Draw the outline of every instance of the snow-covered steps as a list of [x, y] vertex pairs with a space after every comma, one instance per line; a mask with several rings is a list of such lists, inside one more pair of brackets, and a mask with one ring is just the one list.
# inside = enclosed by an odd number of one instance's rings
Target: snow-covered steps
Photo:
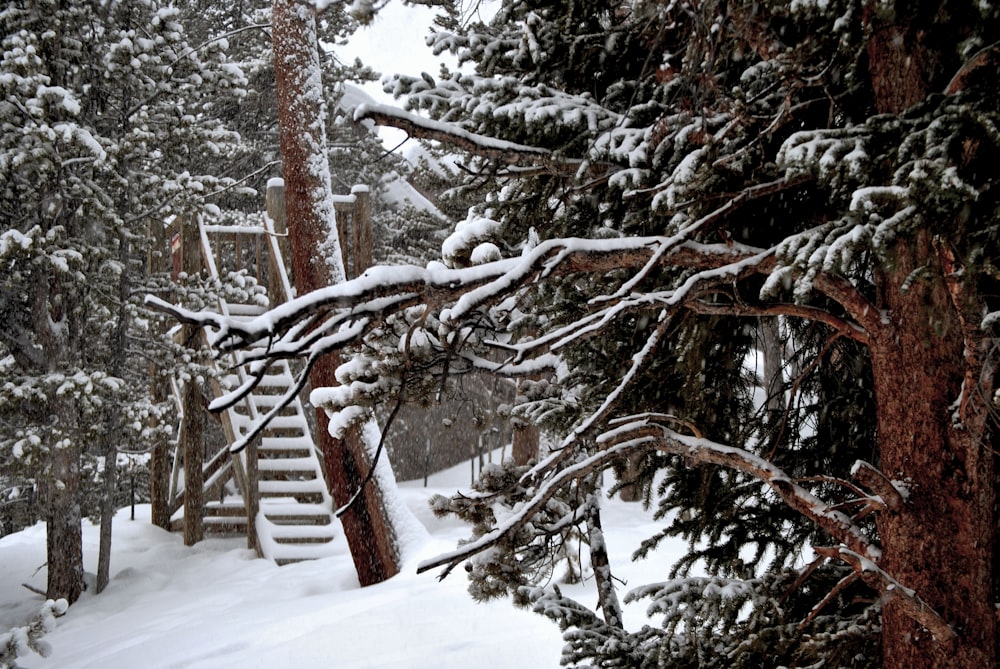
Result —
[[[329, 544], [334, 540], [338, 526], [332, 514], [332, 504], [302, 403], [298, 397], [288, 399], [289, 389], [293, 387], [294, 379], [286, 361], [270, 365], [261, 381], [245, 399], [226, 412], [235, 437], [247, 434], [254, 426], [267, 419], [268, 423], [256, 445], [256, 494], [259, 501], [259, 510], [255, 522], [258, 547], [262, 556], [282, 564], [324, 556], [332, 552], [332, 547], [318, 548], [317, 544]], [[251, 371], [244, 365], [234, 369], [235, 382], [242, 385]]]
[[339, 525], [331, 515], [328, 506], [321, 504], [311, 505], [288, 499], [280, 499], [273, 501], [262, 500], [261, 509], [256, 520], [258, 543], [263, 556], [282, 564], [332, 555]]
[[[261, 378], [246, 397], [219, 414], [227, 440], [225, 457], [229, 462], [228, 446], [245, 436], [264, 421], [268, 422], [253, 445], [231, 459], [233, 464], [213, 469], [212, 489], [205, 488], [206, 498], [218, 500], [205, 505], [202, 519], [205, 532], [230, 534], [254, 532], [260, 554], [281, 564], [329, 555], [340, 524], [335, 519], [321, 464], [301, 400], [291, 393], [296, 381], [287, 361], [273, 362], [263, 369], [251, 361], [263, 352], [252, 350], [218, 361], [220, 372], [214, 391], [220, 396], [245, 387], [259, 373]], [[229, 296], [246, 294], [245, 302], [219, 300], [219, 313], [241, 320], [255, 317], [267, 310], [266, 304], [284, 301], [291, 291], [274, 234], [267, 226], [215, 226], [201, 224], [202, 259], [211, 278], [230, 283]], [[269, 300], [264, 287], [278, 288], [277, 300]], [[257, 510], [252, 523], [248, 522], [248, 507]], [[253, 346], [267, 346], [262, 340]]]

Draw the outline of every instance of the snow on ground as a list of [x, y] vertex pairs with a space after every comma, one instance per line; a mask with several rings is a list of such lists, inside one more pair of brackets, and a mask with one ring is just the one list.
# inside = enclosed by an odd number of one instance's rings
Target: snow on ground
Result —
[[[402, 483], [401, 494], [428, 534], [410, 539], [404, 572], [388, 582], [360, 589], [342, 535], [335, 557], [280, 567], [255, 557], [242, 539], [210, 539], [190, 548], [183, 546], [181, 535], [168, 533], [149, 524], [149, 506], [137, 506], [137, 520], [130, 521], [128, 508], [119, 512], [114, 525], [112, 581], [101, 596], [86, 592], [45, 639], [53, 648], [48, 659], [33, 655], [18, 659], [24, 668], [181, 669], [263, 668], [414, 669], [461, 669], [558, 667], [562, 642], [558, 628], [547, 619], [502, 601], [479, 605], [469, 598], [461, 569], [440, 583], [432, 573], [416, 575], [417, 562], [451, 550], [469, 531], [459, 520], [434, 518], [425, 502], [432, 493], [449, 494], [468, 485], [468, 463], [431, 477], [427, 489], [419, 482]], [[21, 587], [22, 582], [44, 590], [45, 528], [40, 524], [0, 540], [0, 632], [25, 622], [42, 605], [42, 598]], [[631, 586], [663, 580], [676, 555], [662, 555], [654, 561], [632, 564], [628, 556], [657, 527], [639, 505], [607, 501], [604, 522], [615, 573]], [[98, 528], [84, 523], [85, 570], [96, 571]], [[590, 606], [596, 603], [591, 583], [563, 589]], [[648, 621], [641, 603], [626, 610], [626, 623], [633, 629]]]

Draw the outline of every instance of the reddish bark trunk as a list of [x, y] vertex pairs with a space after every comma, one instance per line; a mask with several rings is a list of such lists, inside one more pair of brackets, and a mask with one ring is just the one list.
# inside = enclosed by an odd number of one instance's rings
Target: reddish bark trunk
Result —
[[[390, 523], [381, 492], [373, 478], [365, 487], [361, 495], [340, 518], [350, 547], [360, 584], [364, 586], [381, 582], [399, 573], [399, 559], [394, 530]], [[348, 503], [355, 491], [359, 490], [373, 464], [367, 454], [358, 426], [348, 429], [343, 439], [336, 439], [329, 434], [329, 419], [324, 409], [317, 409], [318, 438], [324, 455], [324, 468], [330, 491], [336, 505], [341, 508]], [[330, 355], [324, 363], [316, 367], [310, 377], [312, 387], [327, 387], [337, 385], [334, 373], [340, 362], [340, 355]]]
[[[872, 341], [871, 351], [878, 415], [879, 467], [890, 479], [905, 480], [912, 494], [899, 512], [886, 512], [879, 517], [878, 528], [884, 554], [881, 566], [935, 609], [958, 636], [955, 644], [940, 643], [891, 602], [884, 606], [882, 627], [883, 665], [886, 669], [952, 669], [995, 666], [997, 657], [997, 614], [994, 604], [995, 471], [984, 413], [966, 410], [965, 400], [977, 396], [982, 361], [974, 352], [981, 337], [971, 322], [960, 281], [943, 247], [937, 247], [926, 232], [899, 244], [895, 265], [879, 278], [879, 295], [888, 323]], [[863, 16], [869, 34], [867, 52], [875, 107], [881, 113], [899, 113], [925, 99], [932, 90], [943, 90], [955, 54], [927, 42], [928, 36], [946, 30], [959, 34], [963, 18], [953, 12], [947, 28], [937, 24], [933, 6], [909, 8], [910, 14], [878, 15], [875, 5], [869, 5]], [[920, 267], [920, 277], [911, 276]]]
[[[344, 275], [337, 239], [329, 171], [326, 162], [326, 146], [322, 107], [322, 93], [313, 8], [294, 0], [274, 0], [272, 27], [281, 148], [285, 189], [285, 207], [294, 282], [299, 295], [343, 281]], [[341, 519], [361, 585], [378, 583], [397, 573], [399, 560], [394, 531], [386, 511], [381, 492], [373, 479]], [[350, 430], [342, 441], [329, 435], [327, 414], [321, 408], [317, 413], [319, 445], [324, 455], [328, 486], [337, 505], [342, 507], [360, 487], [372, 465], [357, 429]], [[339, 355], [330, 355], [316, 363], [309, 381], [314, 388], [336, 385], [335, 372], [340, 363]]]
[[538, 459], [539, 453], [540, 432], [538, 427], [533, 425], [517, 423], [513, 426], [512, 433], [512, 457], [515, 464], [520, 465], [526, 465], [533, 461]]
[[[885, 669], [940, 669], [996, 666], [996, 613], [993, 601], [994, 473], [992, 452], [982, 444], [983, 424], [956, 425], [953, 421], [954, 403], [962, 394], [965, 371], [965, 328], [952, 300], [934, 247], [926, 234], [900, 250], [896, 266], [881, 282], [880, 291], [889, 325], [872, 345], [872, 362], [877, 395], [880, 468], [891, 479], [905, 481], [911, 494], [900, 512], [882, 514], [878, 526], [884, 554], [881, 566], [931, 605], [959, 636], [956, 645], [940, 643], [892, 603], [884, 605], [882, 634]], [[923, 266], [930, 270], [923, 279], [903, 285], [914, 269]]]

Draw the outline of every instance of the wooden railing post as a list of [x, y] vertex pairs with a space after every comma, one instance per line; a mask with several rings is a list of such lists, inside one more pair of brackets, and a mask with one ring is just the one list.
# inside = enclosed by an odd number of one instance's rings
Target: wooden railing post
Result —
[[372, 243], [371, 216], [371, 205], [369, 188], [364, 185], [356, 185], [352, 187], [351, 192], [355, 199], [352, 222], [354, 260], [352, 277], [359, 276], [372, 265]]
[[257, 536], [256, 521], [260, 507], [260, 490], [259, 481], [258, 450], [259, 438], [251, 441], [248, 445], [245, 452], [245, 466], [246, 482], [244, 489], [244, 504], [247, 516], [247, 547], [260, 553], [260, 547]]
[[[273, 178], [268, 180], [266, 192], [266, 208], [267, 214], [271, 221], [281, 259], [290, 257], [287, 233], [287, 223], [285, 206], [284, 181], [280, 178]], [[285, 290], [277, 264], [280, 260], [271, 252], [269, 258], [269, 269], [268, 294], [272, 308], [292, 297], [285, 294]], [[286, 266], [285, 270], [291, 278], [290, 268]]]
[[[204, 430], [204, 413], [200, 388], [194, 378], [190, 378], [184, 383], [183, 398], [183, 421], [180, 438], [180, 447], [184, 460], [184, 543], [189, 546], [202, 540], [204, 533], [204, 494], [203, 490]], [[197, 222], [182, 221], [182, 269], [190, 276], [195, 275], [200, 271], [202, 264], [200, 237]], [[193, 326], [184, 324], [182, 332], [183, 341], [193, 348], [199, 334]]]
[[336, 227], [338, 239], [340, 243], [341, 259], [344, 269], [345, 279], [349, 279], [353, 277], [351, 259], [351, 242], [350, 227], [352, 223], [350, 219], [353, 215], [347, 213], [351, 210], [341, 206], [335, 206]]

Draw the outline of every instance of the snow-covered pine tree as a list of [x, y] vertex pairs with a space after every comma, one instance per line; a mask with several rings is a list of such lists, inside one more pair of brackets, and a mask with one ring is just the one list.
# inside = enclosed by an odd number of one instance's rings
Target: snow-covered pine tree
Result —
[[[438, 232], [444, 224], [419, 206], [402, 214], [406, 207], [392, 187], [398, 180], [407, 180], [413, 168], [402, 157], [385, 149], [371, 124], [354, 124], [352, 117], [353, 108], [368, 98], [355, 84], [372, 80], [379, 75], [361, 62], [341, 62], [330, 47], [348, 39], [364, 19], [342, 3], [331, 3], [317, 17], [317, 35], [322, 48], [320, 63], [326, 85], [324, 93], [328, 111], [326, 128], [334, 193], [347, 196], [355, 185], [366, 185], [371, 193], [374, 255], [379, 262], [426, 262], [442, 241]], [[214, 104], [215, 113], [240, 134], [241, 141], [213, 159], [206, 156], [204, 172], [232, 179], [237, 185], [218, 195], [219, 219], [235, 221], [260, 212], [268, 178], [281, 175], [281, 159], [278, 149], [278, 118], [274, 87], [274, 69], [270, 29], [272, 4], [266, 0], [236, 4], [222, 4], [205, 0], [187, 0], [182, 3], [190, 42], [197, 44], [224, 43], [228, 58], [247, 76], [246, 95], [224, 97]], [[404, 236], [413, 241], [405, 245]]]
[[[273, 325], [283, 352], [314, 356], [350, 344], [375, 353], [354, 362], [351, 385], [334, 399], [338, 406], [369, 403], [420, 380], [471, 369], [530, 380], [520, 414], [549, 428], [555, 447], [540, 463], [508, 479], [508, 486], [452, 501], [479, 524], [471, 541], [420, 567], [452, 569], [468, 560], [478, 589], [498, 562], [508, 572], [489, 584], [518, 589], [567, 630], [566, 663], [578, 666], [884, 666], [889, 668], [994, 666], [997, 662], [995, 456], [998, 444], [998, 204], [993, 163], [999, 151], [997, 9], [973, 1], [920, 6], [901, 2], [621, 3], [509, 0], [490, 25], [452, 26], [432, 41], [469, 57], [477, 71], [398, 79], [397, 88], [434, 119], [376, 106], [356, 114], [462, 148], [480, 179], [494, 178], [494, 191], [445, 247], [455, 269], [375, 269], [364, 279], [324, 293]], [[636, 459], [664, 513], [664, 533], [689, 537], [693, 553], [666, 582], [635, 588], [625, 599], [648, 599], [665, 619], [665, 629], [624, 630], [608, 570], [600, 562], [602, 539], [594, 504], [564, 505], [567, 494], [627, 459]], [[530, 584], [540, 540], [574, 525], [590, 540], [599, 597], [599, 612]], [[177, 312], [186, 320], [228, 329], [231, 347], [263, 336], [212, 316]], [[302, 335], [299, 323], [319, 318], [326, 329], [354, 328], [335, 343]], [[755, 381], [750, 352], [760, 348], [772, 372]], [[708, 577], [684, 576], [691, 562], [701, 562]], [[651, 560], [658, 536], [638, 551]], [[508, 355], [498, 364], [486, 352]]]
[[[222, 42], [195, 47], [186, 40], [178, 9], [150, 0], [111, 2], [12, 2], [0, 11], [3, 38], [0, 62], [0, 209], [4, 221], [0, 249], [4, 270], [0, 282], [4, 326], [0, 346], [4, 376], [0, 397], [3, 416], [2, 457], [43, 500], [48, 533], [48, 595], [74, 602], [83, 588], [80, 516], [94, 511], [83, 507], [81, 476], [86, 472], [103, 473], [111, 492], [118, 449], [143, 450], [158, 436], [147, 428], [149, 416], [163, 410], [150, 400], [147, 359], [135, 352], [149, 350], [148, 318], [134, 298], [153, 287], [145, 281], [147, 246], [154, 225], [162, 227], [167, 216], [208, 208], [212, 193], [229, 185], [228, 180], [192, 171], [204, 154], [222, 153], [238, 138], [213, 115], [213, 103], [230, 95], [240, 95], [246, 82], [239, 70], [226, 62]], [[106, 580], [107, 563], [103, 560], [97, 581]]]

